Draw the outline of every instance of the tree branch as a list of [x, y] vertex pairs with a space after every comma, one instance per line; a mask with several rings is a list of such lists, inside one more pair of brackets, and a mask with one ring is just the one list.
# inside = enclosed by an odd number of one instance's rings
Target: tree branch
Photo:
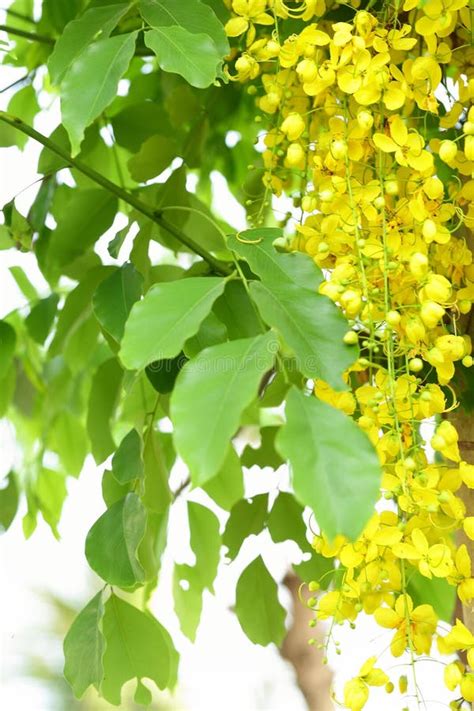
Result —
[[0, 30], [9, 34], [17, 36], [37, 42], [45, 44], [54, 45], [55, 41], [53, 38], [35, 33], [26, 31], [6, 25], [0, 25]]
[[70, 166], [75, 168], [106, 190], [119, 198], [156, 224], [157, 224], [209, 264], [215, 272], [225, 275], [230, 274], [231, 270], [226, 264], [220, 262], [191, 238], [163, 217], [162, 213], [148, 205], [128, 191], [109, 180], [80, 160], [72, 157], [68, 152], [24, 122], [20, 119], [0, 110], [0, 121], [13, 127], [37, 141], [52, 152], [64, 159]]

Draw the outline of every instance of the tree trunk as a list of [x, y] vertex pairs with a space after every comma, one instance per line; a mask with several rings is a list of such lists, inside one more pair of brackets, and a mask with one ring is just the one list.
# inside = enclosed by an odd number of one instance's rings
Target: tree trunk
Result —
[[334, 708], [330, 698], [330, 691], [332, 679], [332, 674], [329, 668], [323, 664], [323, 653], [314, 645], [309, 645], [308, 641], [315, 633], [310, 634], [309, 623], [314, 617], [313, 612], [300, 601], [298, 594], [301, 581], [294, 573], [290, 573], [284, 578], [284, 583], [290, 592], [293, 600], [293, 623], [282, 645], [281, 654], [293, 667], [295, 671], [297, 683], [308, 705], [308, 711], [333, 711]]

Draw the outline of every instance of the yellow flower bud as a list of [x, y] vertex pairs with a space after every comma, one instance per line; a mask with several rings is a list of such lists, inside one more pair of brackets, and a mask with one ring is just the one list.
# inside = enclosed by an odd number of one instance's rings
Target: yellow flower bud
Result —
[[303, 133], [306, 126], [305, 122], [300, 114], [293, 112], [286, 117], [281, 125], [281, 129], [287, 137], [289, 141], [293, 142], [297, 140]]
[[470, 161], [474, 161], [474, 136], [469, 135], [465, 137], [464, 144], [464, 151], [466, 158]]
[[405, 694], [408, 688], [408, 680], [406, 675], [402, 675], [399, 679], [399, 683], [398, 684], [400, 693]]
[[469, 516], [463, 519], [463, 527], [464, 531], [468, 537], [472, 540], [474, 540], [474, 516]]
[[472, 356], [470, 355], [465, 355], [461, 362], [464, 366], [468, 368], [472, 367], [473, 363], [474, 365], [474, 360]]
[[429, 299], [443, 304], [449, 300], [451, 293], [451, 284], [444, 276], [437, 274], [430, 274], [423, 290], [423, 292]]
[[412, 358], [409, 362], [409, 367], [410, 371], [415, 373], [420, 372], [423, 368], [423, 363], [422, 359], [418, 358]]
[[450, 140], [444, 140], [440, 142], [439, 151], [439, 155], [442, 160], [447, 163], [452, 162], [455, 158], [458, 150], [457, 146], [455, 142]]
[[395, 327], [399, 324], [401, 320], [401, 316], [399, 312], [395, 310], [390, 310], [386, 315], [385, 319], [386, 319], [387, 324], [388, 324], [393, 327]]
[[441, 180], [436, 176], [428, 178], [423, 185], [423, 189], [427, 196], [432, 200], [438, 200], [443, 196], [444, 192], [444, 186]]
[[360, 128], [364, 130], [364, 131], [368, 131], [373, 126], [374, 120], [373, 115], [367, 110], [363, 109], [358, 112], [357, 117], [357, 122]]
[[420, 319], [415, 317], [410, 319], [409, 319], [405, 326], [405, 330], [408, 340], [412, 343], [417, 343], [425, 337], [426, 331], [424, 326]]
[[301, 81], [305, 83], [309, 83], [314, 82], [318, 75], [317, 66], [314, 60], [308, 59], [304, 59], [299, 62], [296, 68], [296, 71]]
[[355, 316], [359, 313], [362, 303], [361, 297], [359, 293], [353, 290], [347, 290], [341, 295], [340, 299], [341, 303], [345, 309], [349, 317]]
[[317, 207], [317, 199], [313, 196], [312, 196], [307, 195], [303, 197], [301, 205], [303, 210], [306, 212], [313, 212]]
[[358, 343], [358, 335], [355, 331], [351, 330], [345, 334], [343, 339], [344, 343], [345, 343], [349, 345], [354, 345]]
[[462, 695], [466, 701], [470, 702], [474, 701], [474, 674], [466, 673], [461, 681], [460, 687]]
[[409, 263], [409, 267], [410, 271], [415, 277], [420, 278], [425, 275], [428, 269], [428, 260], [427, 256], [419, 252], [415, 252], [411, 257]]
[[463, 127], [463, 131], [467, 136], [474, 135], [474, 121], [470, 120], [469, 120], [464, 123]]

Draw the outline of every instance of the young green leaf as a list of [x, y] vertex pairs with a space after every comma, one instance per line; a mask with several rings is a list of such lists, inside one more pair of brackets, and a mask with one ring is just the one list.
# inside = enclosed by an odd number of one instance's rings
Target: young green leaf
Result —
[[249, 639], [255, 644], [266, 646], [274, 642], [278, 647], [282, 642], [285, 635], [285, 623], [286, 613], [278, 599], [278, 587], [275, 581], [268, 571], [260, 555], [244, 570], [237, 583], [236, 594], [236, 614], [242, 628]]
[[89, 444], [87, 434], [83, 425], [80, 419], [69, 411], [65, 410], [59, 414], [55, 420], [51, 431], [52, 447], [59, 457], [62, 465], [67, 475], [77, 477], [81, 472], [85, 458], [89, 450]]
[[243, 498], [244, 494], [244, 485], [242, 468], [239, 457], [233, 447], [229, 446], [227, 454], [223, 464], [217, 475], [203, 486], [204, 491], [214, 500], [217, 505], [228, 511], [233, 507], [236, 502]]
[[90, 685], [99, 689], [103, 676], [102, 658], [104, 649], [104, 642], [101, 630], [101, 624], [104, 612], [104, 608], [102, 600], [102, 592], [98, 592], [75, 619], [64, 640], [64, 654], [65, 660], [64, 675], [72, 688], [76, 698], [81, 698]]
[[242, 453], [241, 461], [243, 466], [249, 468], [256, 465], [261, 468], [268, 467], [276, 469], [284, 463], [284, 461], [275, 448], [275, 438], [280, 427], [269, 426], [260, 428], [260, 434], [261, 440], [259, 446], [255, 448], [248, 443]]
[[289, 282], [313, 291], [317, 289], [323, 278], [322, 272], [315, 264], [310, 256], [297, 252], [286, 253], [278, 251], [273, 245], [274, 240], [282, 236], [283, 232], [280, 228], [257, 228], [240, 232], [238, 236], [229, 236], [227, 242], [230, 249], [246, 260], [254, 273], [258, 275], [264, 283], [274, 283]]
[[293, 386], [287, 396], [286, 411], [287, 423], [280, 431], [276, 443], [281, 454], [290, 461], [295, 495], [302, 504], [311, 508], [322, 531], [332, 540], [336, 535], [342, 534], [353, 540], [358, 536], [372, 514], [380, 492], [381, 469], [378, 457], [367, 436], [353, 420], [340, 411], [312, 396], [306, 396]]
[[48, 61], [48, 67], [52, 83], [58, 86], [70, 68], [100, 31], [103, 38], [108, 35], [128, 9], [129, 3], [118, 3], [89, 8], [78, 18], [71, 21], [66, 27], [57, 41]]
[[148, 510], [161, 514], [167, 510], [171, 499], [171, 491], [169, 485], [169, 478], [176, 455], [173, 446], [171, 434], [159, 432], [152, 430], [147, 431], [144, 438], [144, 489], [143, 502]]
[[115, 585], [127, 589], [132, 589], [145, 580], [144, 571], [138, 560], [137, 551], [145, 533], [146, 523], [146, 512], [138, 496], [130, 492], [126, 497], [109, 508], [94, 524], [87, 535], [85, 551], [88, 562], [91, 567], [100, 577], [111, 585]]
[[295, 499], [292, 493], [280, 492], [277, 497], [272, 507], [268, 517], [267, 524], [272, 540], [276, 543], [283, 542], [290, 540], [295, 542], [300, 548], [302, 552], [306, 552], [311, 547], [306, 534], [307, 528], [303, 518], [303, 513], [304, 509]]
[[223, 291], [225, 284], [225, 279], [217, 277], [195, 277], [172, 282], [155, 284], [147, 293], [144, 298], [133, 307], [126, 325], [120, 353], [120, 358], [127, 369], [140, 369], [152, 362], [174, 357], [181, 351], [186, 340], [197, 332], [200, 324], [210, 311], [214, 302]]
[[140, 436], [137, 430], [133, 429], [124, 437], [112, 459], [112, 472], [116, 480], [122, 485], [134, 480], [139, 479], [143, 476], [142, 441]]
[[78, 59], [72, 64], [62, 82], [61, 105], [63, 123], [69, 134], [73, 156], [78, 154], [85, 130], [108, 106], [116, 95], [118, 83], [128, 67], [134, 53], [137, 33], [135, 32], [100, 40], [87, 46]]
[[92, 454], [98, 464], [104, 461], [115, 449], [115, 443], [112, 436], [110, 424], [120, 392], [123, 372], [117, 360], [113, 358], [106, 361], [100, 365], [93, 377], [88, 406], [87, 423], [87, 429], [91, 443]]
[[177, 147], [169, 137], [158, 135], [153, 135], [144, 142], [141, 147], [139, 152], [128, 161], [128, 167], [132, 178], [137, 182], [145, 182], [157, 176], [165, 170], [170, 164], [177, 154]]
[[143, 18], [150, 26], [157, 28], [163, 27], [178, 26], [193, 34], [207, 34], [215, 45], [218, 52], [224, 57], [229, 51], [229, 44], [223, 26], [211, 8], [198, 0], [140, 0], [140, 11]]
[[153, 680], [160, 689], [171, 688], [176, 684], [178, 661], [178, 655], [166, 630], [156, 619], [149, 614], [141, 611], [112, 593], [105, 606], [105, 614], [103, 620], [103, 634], [106, 646], [103, 658], [104, 675], [101, 687], [101, 692], [106, 700], [119, 707], [121, 703], [121, 691], [123, 684], [132, 679], [140, 681], [145, 678]]
[[215, 514], [206, 507], [200, 504], [193, 502], [188, 502], [188, 512], [190, 532], [190, 541], [191, 547], [196, 557], [196, 562], [195, 566], [197, 575], [202, 589], [206, 588], [213, 593], [213, 585], [217, 572], [220, 557], [221, 539], [219, 531], [219, 522]]
[[285, 340], [297, 356], [299, 370], [309, 378], [319, 378], [324, 380], [337, 390], [347, 389], [346, 385], [342, 379], [342, 372], [354, 362], [358, 354], [356, 347], [347, 345], [342, 341], [348, 327], [347, 322], [339, 310], [327, 297], [310, 291], [294, 284], [281, 281], [268, 283], [254, 282], [250, 285], [250, 291], [264, 320], [271, 326], [279, 330]]
[[120, 342], [122, 338], [126, 321], [135, 302], [141, 298], [143, 278], [131, 263], [127, 263], [100, 284], [94, 294], [93, 299], [93, 307], [95, 315], [101, 325], [116, 341]]
[[[235, 434], [243, 412], [257, 395], [259, 383], [273, 363], [277, 345], [274, 335], [270, 332], [257, 337], [223, 343], [203, 350], [181, 370], [171, 400], [171, 416], [174, 426], [174, 440], [178, 451], [190, 470], [193, 483], [200, 487], [214, 477], [220, 469], [226, 456], [229, 441]], [[203, 413], [207, 413], [205, 426], [203, 422]]]
[[199, 574], [196, 568], [185, 564], [175, 564], [173, 572], [173, 595], [175, 612], [180, 622], [180, 627], [182, 632], [191, 642], [195, 642], [196, 634], [201, 619], [202, 607], [203, 589], [200, 583]]
[[146, 46], [150, 48], [155, 54], [159, 65], [163, 71], [181, 75], [188, 83], [197, 88], [208, 88], [220, 74], [223, 57], [208, 34], [194, 34], [179, 26], [170, 26], [157, 28], [147, 31], [144, 36]]

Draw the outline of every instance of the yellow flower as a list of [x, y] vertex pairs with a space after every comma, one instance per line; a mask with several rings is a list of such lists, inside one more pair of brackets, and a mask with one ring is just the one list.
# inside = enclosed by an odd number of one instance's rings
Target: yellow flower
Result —
[[453, 563], [450, 550], [446, 545], [440, 543], [430, 546], [423, 532], [418, 527], [412, 531], [411, 536], [412, 543], [399, 543], [393, 546], [393, 551], [396, 556], [405, 559], [416, 561], [421, 574], [428, 578], [437, 577], [447, 577], [453, 568]]
[[408, 594], [402, 594], [397, 599], [394, 609], [382, 607], [375, 610], [374, 616], [378, 624], [385, 628], [397, 630], [391, 642], [391, 652], [396, 657], [401, 656], [407, 647], [412, 643], [415, 650], [418, 654], [429, 654], [432, 642], [432, 637], [437, 627], [437, 617], [431, 605], [424, 604], [414, 608], [412, 599]]
[[460, 461], [460, 455], [458, 445], [458, 433], [452, 424], [445, 419], [437, 428], [435, 433], [431, 440], [431, 445], [435, 451], [438, 451], [447, 458], [456, 462]]
[[399, 116], [395, 116], [390, 119], [390, 136], [380, 133], [373, 134], [373, 141], [377, 148], [387, 153], [395, 153], [395, 158], [398, 164], [402, 166], [408, 166], [416, 170], [425, 171], [431, 169], [433, 164], [433, 157], [428, 151], [424, 150], [424, 140], [416, 130], [409, 132], [403, 120]]
[[226, 34], [230, 37], [236, 37], [244, 33], [248, 30], [250, 35], [248, 42], [250, 44], [254, 41], [255, 35], [255, 31], [254, 24], [272, 25], [274, 20], [271, 14], [265, 12], [267, 4], [267, 0], [233, 0], [232, 5], [232, 9], [237, 16], [232, 18], [226, 23], [225, 28]]
[[385, 686], [389, 681], [387, 674], [380, 669], [375, 668], [376, 657], [370, 657], [362, 666], [358, 676], [350, 680], [345, 684], [344, 691], [344, 703], [346, 707], [352, 711], [360, 711], [365, 705], [369, 697], [369, 686]]

